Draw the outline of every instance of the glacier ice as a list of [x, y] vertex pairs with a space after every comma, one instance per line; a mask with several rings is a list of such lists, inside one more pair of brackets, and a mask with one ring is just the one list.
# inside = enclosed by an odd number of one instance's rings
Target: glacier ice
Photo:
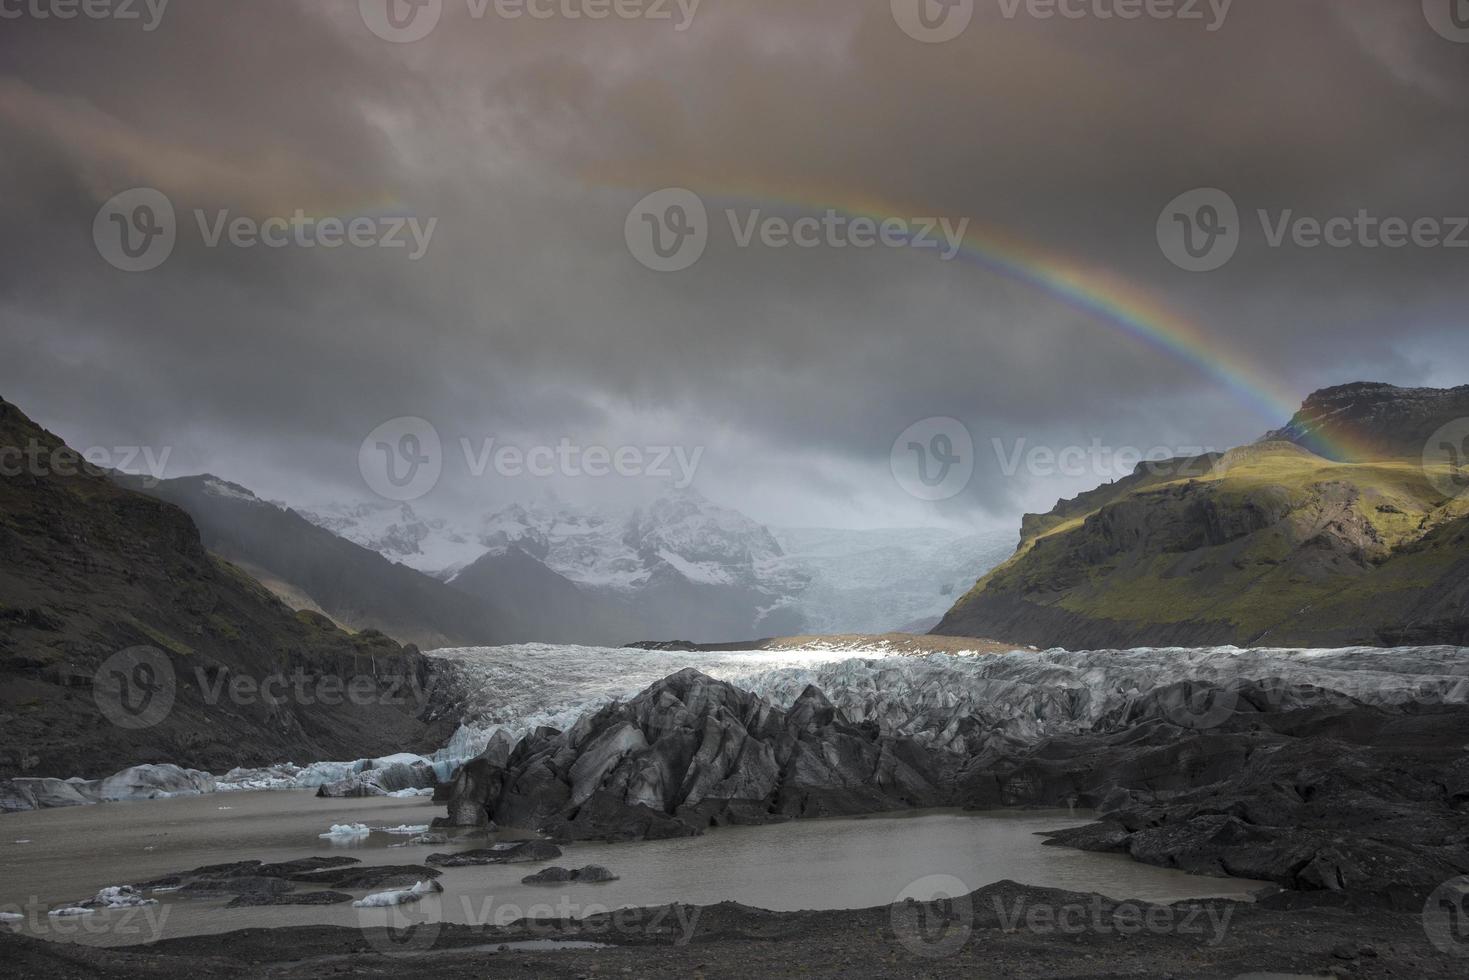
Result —
[[1222, 687], [1252, 681], [1279, 692], [1298, 685], [1343, 694], [1373, 705], [1462, 703], [1469, 699], [1469, 651], [1453, 647], [1313, 649], [1155, 648], [1089, 651], [1015, 651], [1004, 654], [899, 656], [879, 644], [814, 644], [800, 649], [738, 652], [675, 652], [540, 645], [438, 651], [436, 655], [461, 672], [467, 694], [463, 725], [435, 757], [438, 762], [467, 759], [483, 750], [497, 731], [517, 739], [540, 725], [566, 730], [585, 712], [633, 696], [655, 681], [687, 665], [760, 695], [777, 707], [788, 708], [808, 685], [816, 685], [852, 722], [875, 721], [883, 730], [946, 742], [957, 719], [972, 717], [991, 730], [1028, 741], [1055, 734], [1088, 731], [1113, 712], [1124, 711], [1148, 691], [1183, 681], [1209, 681]]
[[345, 824], [333, 825], [328, 832], [318, 835], [320, 839], [327, 839], [335, 841], [344, 840], [352, 840], [368, 836], [371, 832], [371, 828], [364, 824]]
[[418, 882], [411, 888], [374, 893], [352, 903], [354, 908], [365, 908], [388, 907], [420, 901], [425, 895], [443, 891], [443, 886], [432, 880]]

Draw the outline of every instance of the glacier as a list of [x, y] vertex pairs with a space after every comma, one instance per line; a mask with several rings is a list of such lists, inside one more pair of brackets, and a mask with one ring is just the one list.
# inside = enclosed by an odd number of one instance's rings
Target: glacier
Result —
[[540, 645], [437, 651], [435, 655], [458, 672], [465, 691], [461, 727], [434, 760], [455, 764], [480, 753], [501, 730], [516, 740], [540, 726], [567, 729], [585, 712], [631, 697], [659, 679], [687, 666], [761, 696], [778, 708], [789, 708], [809, 684], [817, 687], [853, 722], [875, 721], [884, 731], [940, 739], [958, 720], [973, 717], [992, 730], [1029, 742], [1054, 734], [1088, 732], [1110, 716], [1129, 710], [1146, 692], [1182, 682], [1207, 682], [1226, 692], [1252, 681], [1284, 694], [1302, 687], [1344, 695], [1370, 705], [1466, 703], [1469, 699], [1469, 650], [1448, 647], [1300, 650], [1221, 647], [1082, 651], [1052, 650], [983, 654], [894, 655], [881, 645], [815, 643], [798, 649], [727, 652], [674, 652]]

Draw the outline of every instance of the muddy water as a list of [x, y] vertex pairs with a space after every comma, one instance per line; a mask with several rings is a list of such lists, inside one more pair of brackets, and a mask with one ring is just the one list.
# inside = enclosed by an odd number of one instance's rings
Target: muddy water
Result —
[[[762, 827], [717, 829], [700, 838], [633, 844], [581, 844], [565, 847], [563, 858], [542, 864], [444, 869], [433, 915], [451, 923], [504, 924], [524, 916], [578, 916], [620, 907], [732, 901], [775, 910], [857, 908], [887, 904], [900, 897], [930, 898], [960, 883], [971, 890], [1002, 879], [1152, 902], [1218, 896], [1245, 898], [1258, 882], [1194, 876], [1135, 863], [1127, 858], [1043, 846], [1035, 832], [1086, 823], [1087, 813], [1066, 811], [975, 813], [930, 811], [912, 815], [793, 822]], [[403, 845], [406, 836], [378, 832], [348, 845], [318, 838], [333, 824], [362, 823], [374, 828], [427, 824], [444, 810], [423, 799], [323, 800], [306, 791], [240, 793], [56, 810], [0, 817], [0, 911], [24, 916], [4, 926], [53, 939], [102, 944], [122, 944], [253, 927], [308, 924], [377, 925], [387, 920], [384, 910], [355, 910], [351, 905], [225, 909], [226, 900], [157, 893], [158, 905], [65, 918], [49, 917], [46, 911], [91, 897], [102, 887], [141, 881], [207, 864], [258, 858], [270, 862], [327, 854], [350, 854], [366, 864], [420, 864], [432, 852], [485, 846], [485, 834], [464, 837], [447, 846]], [[605, 865], [622, 879], [606, 884], [528, 886], [520, 879], [548, 865]]]

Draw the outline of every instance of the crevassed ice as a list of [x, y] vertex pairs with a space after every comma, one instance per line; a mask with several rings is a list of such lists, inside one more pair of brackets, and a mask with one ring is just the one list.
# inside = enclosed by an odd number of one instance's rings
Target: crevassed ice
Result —
[[[895, 656], [882, 642], [817, 642], [799, 649], [719, 652], [656, 651], [545, 644], [442, 650], [430, 654], [458, 673], [466, 694], [460, 728], [430, 759], [439, 780], [448, 780], [458, 764], [481, 753], [493, 735], [502, 729], [517, 738], [540, 726], [568, 729], [582, 713], [632, 696], [663, 677], [688, 666], [756, 693], [780, 707], [788, 707], [810, 683], [821, 689], [852, 721], [876, 720], [885, 730], [909, 734], [940, 731], [956, 719], [970, 715], [1021, 739], [1084, 729], [1151, 689], [1185, 680], [1224, 684], [1246, 680], [1308, 685], [1345, 694], [1369, 704], [1469, 702], [1469, 650], [1449, 647], [1355, 648], [1336, 650], [1243, 649], [1231, 647], [1082, 651], [1016, 651], [1006, 654]], [[420, 761], [420, 756], [403, 753], [381, 759], [233, 771], [219, 778], [219, 789], [310, 788], [388, 763]]]
[[1212, 648], [1155, 648], [1091, 651], [1022, 651], [993, 655], [892, 656], [884, 647], [840, 647], [818, 644], [795, 650], [736, 652], [668, 652], [532, 644], [507, 647], [439, 651], [435, 655], [459, 669], [468, 692], [463, 724], [435, 759], [462, 760], [476, 755], [500, 729], [518, 737], [540, 725], [566, 729], [584, 712], [632, 695], [674, 671], [688, 666], [756, 693], [780, 707], [788, 707], [809, 684], [818, 687], [854, 721], [875, 720], [887, 730], [908, 733], [940, 730], [956, 718], [972, 715], [1023, 738], [1089, 727], [1151, 689], [1187, 680], [1229, 684], [1247, 680], [1307, 685], [1348, 695], [1369, 704], [1464, 702], [1469, 699], [1469, 650], [1449, 647], [1319, 650]]

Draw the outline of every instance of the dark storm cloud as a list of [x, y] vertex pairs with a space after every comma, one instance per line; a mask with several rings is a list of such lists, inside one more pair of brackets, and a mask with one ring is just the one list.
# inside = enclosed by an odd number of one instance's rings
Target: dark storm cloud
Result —
[[[1091, 313], [980, 265], [915, 251], [735, 248], [721, 209], [798, 215], [874, 200], [905, 215], [962, 217], [1154, 295], [1288, 394], [1359, 376], [1442, 383], [1461, 371], [1463, 250], [1266, 249], [1255, 208], [1314, 215], [1449, 216], [1469, 211], [1466, 49], [1435, 34], [1416, 3], [1236, 1], [1219, 31], [1180, 21], [1006, 18], [998, 0], [977, 0], [973, 23], [957, 41], [923, 45], [900, 32], [887, 3], [703, 0], [685, 32], [666, 22], [473, 19], [464, 0], [447, 0], [439, 28], [415, 44], [389, 44], [366, 30], [355, 3], [173, 3], [156, 31], [109, 21], [0, 20], [0, 197], [5, 396], [82, 443], [159, 441], [175, 447], [177, 466], [207, 468], [293, 500], [355, 486], [357, 444], [381, 420], [405, 414], [430, 418], [448, 438], [707, 445], [701, 488], [769, 519], [901, 521], [1010, 511], [1098, 481], [1005, 479], [990, 444], [1232, 445], [1280, 421], [1197, 368], [1126, 337]], [[253, 216], [399, 214], [437, 220], [428, 253], [413, 263], [401, 251], [205, 248], [193, 211]], [[907, 498], [886, 474], [895, 436], [929, 415], [964, 419], [979, 442], [979, 475], [967, 494], [938, 508]], [[621, 234], [630, 205], [661, 186], [688, 186], [703, 194], [716, 223], [708, 253], [685, 273], [654, 274], [632, 259]], [[1246, 239], [1228, 267], [1208, 275], [1179, 271], [1159, 252], [1153, 225], [1173, 196], [1206, 185], [1227, 189], [1246, 214]], [[128, 275], [101, 262], [90, 235], [99, 205], [135, 185], [161, 189], [179, 210], [179, 246], [159, 270]], [[523, 489], [446, 480], [455, 505]]]

